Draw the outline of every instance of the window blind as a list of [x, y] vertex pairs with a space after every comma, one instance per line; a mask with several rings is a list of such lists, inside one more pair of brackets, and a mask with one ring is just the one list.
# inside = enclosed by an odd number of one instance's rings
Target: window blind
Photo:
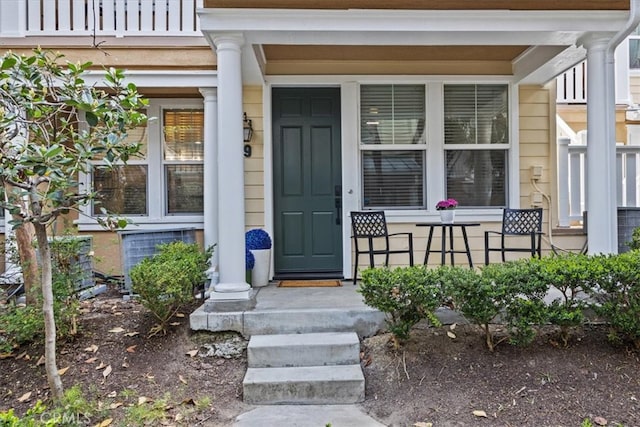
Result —
[[424, 150], [409, 151], [373, 150], [362, 152], [363, 188], [363, 207], [368, 208], [422, 208], [424, 204]]
[[362, 85], [361, 90], [361, 144], [412, 144], [425, 143], [424, 135], [425, 119], [425, 85]]
[[111, 169], [105, 167], [97, 166], [93, 166], [93, 189], [98, 193], [97, 200], [101, 203], [92, 203], [92, 215], [97, 216], [102, 214], [101, 207], [112, 213], [124, 215], [148, 215], [147, 202], [147, 165], [127, 165], [125, 166], [118, 166]]
[[508, 143], [508, 89], [506, 85], [444, 85], [444, 103], [445, 123], [444, 128], [445, 144], [483, 144]]
[[197, 109], [182, 109], [180, 110], [171, 109], [163, 111], [163, 132], [165, 145], [164, 152], [164, 156], [165, 160], [202, 160], [203, 156], [204, 122], [204, 114], [203, 110]]

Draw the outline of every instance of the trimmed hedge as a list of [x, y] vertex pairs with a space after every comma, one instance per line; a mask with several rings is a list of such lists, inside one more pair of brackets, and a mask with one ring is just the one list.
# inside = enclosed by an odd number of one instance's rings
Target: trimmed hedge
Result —
[[[460, 267], [442, 266], [434, 268], [416, 267], [405, 267], [392, 270], [385, 268], [370, 268], [363, 271], [359, 289], [364, 298], [365, 303], [387, 314], [387, 325], [397, 342], [408, 339], [413, 325], [426, 318], [432, 325], [439, 326], [434, 310], [442, 306], [452, 307], [483, 332], [488, 349], [492, 352], [501, 341], [508, 340], [511, 344], [525, 346], [534, 341], [539, 326], [550, 324], [559, 325], [561, 341], [567, 346], [573, 329], [586, 322], [585, 311], [591, 310], [607, 321], [611, 329], [610, 338], [617, 341], [630, 341], [640, 349], [640, 251], [632, 251], [620, 255], [598, 256], [568, 254], [534, 258], [489, 265], [477, 270]], [[506, 336], [495, 338], [491, 324], [500, 323], [505, 326]], [[552, 301], [548, 295], [556, 295]], [[554, 292], [549, 294], [553, 286]]]

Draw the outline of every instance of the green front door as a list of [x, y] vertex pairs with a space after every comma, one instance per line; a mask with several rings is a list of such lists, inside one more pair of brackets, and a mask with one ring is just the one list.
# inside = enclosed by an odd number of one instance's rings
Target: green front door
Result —
[[338, 88], [274, 88], [272, 93], [274, 184], [274, 239], [275, 277], [342, 277], [341, 174], [340, 129], [340, 92]]

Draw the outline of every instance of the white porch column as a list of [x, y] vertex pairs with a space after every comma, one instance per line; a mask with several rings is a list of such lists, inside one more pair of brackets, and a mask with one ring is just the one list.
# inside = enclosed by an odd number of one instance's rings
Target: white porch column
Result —
[[218, 72], [218, 151], [218, 252], [220, 281], [209, 298], [227, 300], [249, 299], [250, 285], [245, 282], [245, 214], [244, 191], [244, 164], [243, 147], [241, 51], [244, 39], [240, 34], [224, 34], [215, 36], [212, 39], [216, 49]]
[[[204, 182], [203, 189], [204, 219], [204, 246], [207, 248], [218, 243], [218, 141], [218, 123], [217, 88], [200, 88], [200, 92], [204, 98], [204, 174], [203, 178]], [[211, 266], [217, 269], [218, 265], [218, 247], [216, 247], [211, 260]]]
[[587, 91], [588, 95], [587, 106], [587, 179], [588, 245], [590, 254], [608, 253], [617, 253], [617, 203], [615, 181], [616, 170], [615, 135], [615, 101], [613, 96], [615, 89], [613, 63], [608, 67], [606, 50], [609, 38], [592, 36], [581, 41], [587, 50]]
[[569, 186], [570, 186], [568, 170], [569, 158], [569, 151], [568, 146], [570, 142], [570, 139], [566, 137], [561, 137], [557, 139], [557, 162], [558, 196], [558, 227], [569, 227], [570, 223], [569, 218]]

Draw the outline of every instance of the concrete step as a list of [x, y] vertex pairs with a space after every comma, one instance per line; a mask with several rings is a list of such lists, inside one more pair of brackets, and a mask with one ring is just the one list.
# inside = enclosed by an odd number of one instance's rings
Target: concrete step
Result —
[[244, 402], [250, 404], [346, 404], [362, 402], [365, 396], [365, 381], [361, 366], [356, 365], [298, 367], [258, 368], [248, 368], [243, 382]]
[[252, 336], [248, 346], [248, 364], [249, 368], [288, 367], [340, 365], [353, 365], [359, 363], [360, 342], [355, 332], [346, 333], [332, 332], [324, 333], [290, 334], [264, 335], [256, 335]]

